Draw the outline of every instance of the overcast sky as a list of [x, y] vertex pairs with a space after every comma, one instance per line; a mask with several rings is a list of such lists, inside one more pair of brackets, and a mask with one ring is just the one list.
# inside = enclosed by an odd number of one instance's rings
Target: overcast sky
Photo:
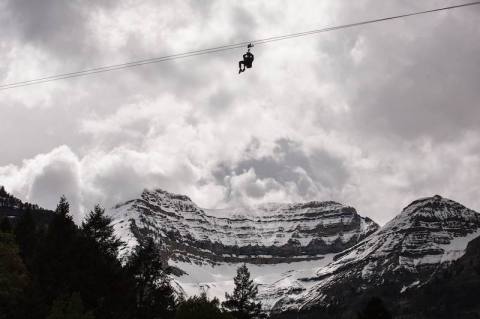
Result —
[[[203, 208], [225, 207], [229, 205], [316, 200], [335, 200], [355, 207], [359, 212], [382, 224], [400, 212], [403, 207], [417, 198], [441, 194], [480, 212], [480, 10], [477, 6], [326, 33], [256, 47], [254, 67], [241, 75], [236, 72], [243, 49], [178, 60], [0, 92], [0, 184], [21, 198], [53, 209], [62, 193], [74, 204], [77, 219], [97, 202], [107, 207], [135, 197], [145, 188], [159, 188], [188, 195]], [[467, 2], [460, 0], [421, 0], [201, 1], [128, 1], [0, 0], [0, 82], [7, 83], [112, 64], [405, 13]]]

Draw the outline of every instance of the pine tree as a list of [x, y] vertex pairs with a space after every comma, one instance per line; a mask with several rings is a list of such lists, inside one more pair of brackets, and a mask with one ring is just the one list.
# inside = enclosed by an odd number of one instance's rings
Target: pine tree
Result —
[[112, 256], [117, 256], [119, 248], [124, 244], [114, 235], [114, 230], [111, 224], [112, 221], [110, 217], [105, 216], [105, 211], [100, 205], [96, 205], [93, 211], [91, 211], [82, 224], [82, 229], [85, 235], [90, 238], [94, 239], [100, 247], [101, 250], [108, 254]]
[[3, 185], [2, 187], [1, 185], [0, 190], [0, 197], [7, 197], [9, 195], [6, 191]]
[[75, 249], [73, 245], [75, 240], [78, 235], [78, 228], [73, 221], [73, 219], [70, 213], [70, 205], [65, 196], [61, 196], [59, 203], [57, 205], [53, 219], [48, 229], [47, 234], [47, 240], [48, 244], [52, 244], [53, 248], [60, 249], [67, 254], [71, 249]]
[[368, 302], [365, 307], [363, 311], [358, 314], [358, 319], [390, 319], [393, 317], [392, 316], [389, 312], [384, 305], [382, 300], [381, 299], [377, 297], [372, 297]]
[[134, 278], [136, 283], [136, 293], [137, 315], [137, 319], [172, 318], [175, 310], [175, 302], [174, 291], [170, 284], [170, 281], [167, 274], [168, 268], [167, 258], [154, 242], [152, 238], [149, 238], [138, 245], [127, 263], [127, 267], [129, 271]]
[[72, 217], [69, 215], [70, 211], [70, 205], [64, 195], [62, 195], [58, 204], [57, 205], [55, 212], [58, 215], [70, 220], [72, 220]]
[[37, 238], [38, 242], [33, 253], [31, 272], [34, 277], [34, 284], [35, 305], [39, 308], [37, 318], [45, 318], [53, 301], [58, 297], [78, 290], [79, 282], [85, 282], [81, 277], [81, 273], [84, 269], [79, 266], [79, 261], [84, 256], [79, 256], [78, 243], [78, 229], [69, 214], [69, 204], [64, 196], [62, 196], [51, 221], [46, 230], [46, 232]]
[[259, 290], [250, 278], [250, 273], [245, 263], [237, 269], [237, 274], [234, 280], [235, 287], [232, 295], [225, 293], [226, 301], [221, 304], [227, 309], [238, 319], [248, 319], [259, 318], [261, 315], [261, 302], [255, 302]]

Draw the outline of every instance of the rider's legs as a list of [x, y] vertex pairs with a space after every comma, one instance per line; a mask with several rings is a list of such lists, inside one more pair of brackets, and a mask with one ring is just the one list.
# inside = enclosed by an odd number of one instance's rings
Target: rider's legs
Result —
[[245, 65], [244, 61], [239, 61], [239, 73], [243, 72], [244, 70], [245, 72]]

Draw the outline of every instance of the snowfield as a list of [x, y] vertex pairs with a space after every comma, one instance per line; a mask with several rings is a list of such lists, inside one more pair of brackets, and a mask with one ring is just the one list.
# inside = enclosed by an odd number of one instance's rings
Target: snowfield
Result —
[[[332, 261], [334, 255], [330, 254], [319, 260], [285, 263], [257, 265], [259, 264], [247, 264], [254, 282], [258, 284], [259, 292], [259, 296], [265, 309], [269, 309], [283, 296], [287, 293], [291, 293], [295, 290], [302, 291], [311, 287], [314, 282], [305, 280], [313, 277], [318, 270]], [[188, 273], [174, 279], [183, 289], [187, 296], [197, 295], [205, 291], [210, 298], [216, 297], [221, 300], [225, 300], [225, 292], [231, 293], [234, 287], [233, 278], [236, 274], [236, 270], [240, 264], [228, 263], [217, 265], [197, 265], [189, 263], [177, 262], [171, 263]]]

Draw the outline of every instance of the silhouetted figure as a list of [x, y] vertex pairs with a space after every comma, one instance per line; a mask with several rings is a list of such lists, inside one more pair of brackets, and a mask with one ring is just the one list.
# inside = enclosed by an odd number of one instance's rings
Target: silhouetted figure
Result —
[[239, 61], [239, 74], [245, 71], [245, 68], [251, 68], [254, 60], [254, 55], [250, 52], [250, 48], [254, 46], [251, 44], [248, 45], [248, 50], [243, 56], [243, 60], [241, 61]]

